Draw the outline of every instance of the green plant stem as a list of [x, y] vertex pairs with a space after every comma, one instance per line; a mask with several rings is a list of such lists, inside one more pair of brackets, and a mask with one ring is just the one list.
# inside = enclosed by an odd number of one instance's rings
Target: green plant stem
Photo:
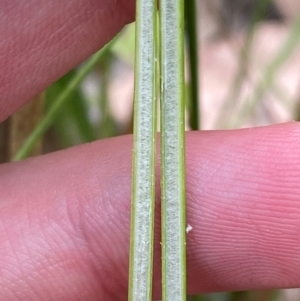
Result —
[[51, 125], [59, 112], [61, 107], [69, 98], [70, 94], [75, 91], [84, 79], [89, 73], [97, 64], [101, 60], [103, 56], [106, 52], [111, 46], [111, 42], [105, 46], [90, 59], [79, 71], [76, 75], [69, 83], [65, 89], [60, 95], [52, 104], [49, 108], [42, 120], [27, 139], [16, 155], [14, 156], [13, 161], [17, 161], [26, 158], [34, 146]]
[[186, 300], [186, 222], [185, 197], [185, 158], [184, 117], [185, 113], [184, 96], [184, 89], [185, 85], [184, 78], [184, 0], [160, 0], [161, 52], [161, 140], [162, 185], [162, 287], [163, 301], [181, 301]]
[[198, 37], [197, 28], [198, 30], [197, 21], [197, 13], [196, 0], [188, 0], [184, 2], [185, 4], [185, 19], [187, 38], [188, 57], [189, 63], [190, 85], [190, 93], [189, 118], [189, 125], [192, 130], [198, 130], [200, 125], [199, 110], [199, 81], [198, 50]]
[[131, 225], [130, 256], [129, 287], [129, 301], [148, 301], [152, 300], [152, 277], [153, 255], [154, 219], [155, 189], [154, 190], [155, 170], [155, 151], [156, 117], [156, 79], [155, 75], [156, 67], [155, 35], [156, 31], [156, 0], [137, 0], [136, 5], [136, 46], [135, 69], [135, 88], [134, 111], [134, 140], [132, 188]]

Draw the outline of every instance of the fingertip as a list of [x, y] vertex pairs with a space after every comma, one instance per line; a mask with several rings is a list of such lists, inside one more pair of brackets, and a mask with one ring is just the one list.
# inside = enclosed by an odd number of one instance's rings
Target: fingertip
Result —
[[111, 39], [128, 23], [134, 20], [134, 1], [116, 0], [111, 1], [107, 0], [73, 0], [66, 3], [58, 0], [48, 1], [30, 0], [23, 3], [11, 1], [9, 5], [1, 5], [0, 16], [0, 34], [1, 38], [0, 57], [1, 68], [0, 73], [1, 82], [0, 87], [0, 121], [2, 121], [57, 79], [101, 48]]

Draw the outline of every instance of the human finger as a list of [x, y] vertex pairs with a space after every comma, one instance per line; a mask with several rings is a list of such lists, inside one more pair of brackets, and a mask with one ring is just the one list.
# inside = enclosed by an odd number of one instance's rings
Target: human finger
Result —
[[107, 0], [77, 0], [65, 1], [53, 0], [49, 1], [43, 0], [30, 0], [26, 1], [6, 0], [0, 2], [0, 96], [0, 122], [6, 118], [30, 99], [54, 81], [99, 49], [121, 30], [123, 26], [134, 19], [134, 1], [117, 0], [113, 1]]
[[[0, 169], [0, 249], [1, 285], [0, 297], [4, 300], [64, 300], [127, 300], [130, 216], [131, 164], [132, 136], [126, 136], [94, 143], [17, 163], [3, 165]], [[295, 268], [300, 262], [299, 245], [300, 210], [299, 205], [300, 188], [298, 184], [300, 156], [299, 148], [300, 126], [296, 123], [260, 128], [235, 131], [195, 132], [187, 134], [187, 198], [188, 212], [187, 221], [193, 229], [187, 236], [189, 293], [235, 290], [300, 286], [300, 272]], [[156, 225], [154, 297], [160, 298], [159, 209], [157, 205]], [[157, 180], [157, 194], [159, 200], [159, 189]]]

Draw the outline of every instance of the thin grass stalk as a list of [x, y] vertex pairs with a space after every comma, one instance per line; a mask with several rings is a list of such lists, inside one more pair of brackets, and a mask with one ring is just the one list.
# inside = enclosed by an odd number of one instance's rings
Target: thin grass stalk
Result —
[[185, 113], [184, 94], [184, 89], [185, 85], [184, 78], [184, 4], [183, 0], [160, 0], [161, 52], [161, 146], [162, 182], [162, 287], [163, 301], [181, 301], [186, 300], [186, 220], [185, 197], [185, 154], [184, 117]]
[[208, 301], [208, 299], [203, 296], [197, 295], [193, 296], [191, 296], [190, 299], [190, 301]]
[[[96, 139], [95, 129], [90, 120], [89, 111], [88, 113], [89, 105], [88, 100], [82, 90], [82, 86], [78, 86], [69, 97], [73, 101], [66, 101], [60, 108], [59, 113], [52, 125], [55, 136], [57, 136], [60, 146], [64, 148], [72, 146], [81, 143], [93, 141]], [[66, 88], [69, 83], [76, 75], [78, 71], [73, 69], [49, 87], [46, 91], [46, 110], [52, 103]]]
[[101, 63], [97, 71], [99, 72], [101, 84], [101, 88], [99, 100], [99, 107], [101, 111], [101, 119], [98, 125], [98, 137], [102, 139], [112, 137], [117, 135], [117, 127], [115, 122], [112, 116], [110, 111], [109, 94], [109, 84], [112, 67], [112, 58], [113, 60], [112, 54], [108, 52], [105, 59]]
[[6, 120], [0, 124], [0, 164], [3, 163], [9, 162], [10, 161], [9, 154], [9, 138], [10, 120], [8, 119]]
[[[0, 125], [0, 163], [3, 163], [11, 161], [13, 157], [17, 152], [26, 139], [42, 118], [44, 111], [44, 99], [45, 93], [43, 92], [32, 99], [32, 100], [16, 112]], [[42, 152], [42, 140], [41, 138], [32, 150], [29, 155], [34, 156], [40, 155]]]
[[237, 101], [241, 93], [244, 81], [247, 76], [252, 48], [255, 34], [258, 22], [262, 19], [264, 15], [267, 11], [268, 6], [271, 2], [271, 0], [260, 0], [256, 5], [250, 21], [250, 25], [248, 28], [246, 36], [245, 41], [239, 55], [239, 66], [235, 76], [231, 90], [225, 100], [220, 111], [220, 115], [217, 119], [217, 123], [215, 128], [226, 128], [226, 123], [228, 119], [228, 108], [233, 106]]
[[54, 100], [52, 104], [46, 112], [44, 117], [41, 121], [35, 128], [14, 157], [13, 156], [13, 161], [21, 160], [27, 157], [32, 149], [41, 138], [42, 136], [48, 129], [50, 127], [57, 116], [61, 107], [65, 102], [69, 100], [69, 96], [73, 93], [91, 71], [99, 62], [103, 57], [106, 52], [111, 46], [111, 42], [105, 46], [98, 52], [82, 67], [73, 79], [72, 79], [58, 98]]
[[189, 118], [189, 125], [192, 130], [198, 130], [200, 125], [199, 106], [199, 77], [198, 54], [198, 35], [197, 28], [198, 30], [197, 19], [197, 6], [196, 0], [188, 0], [184, 2], [185, 4], [185, 20], [187, 41], [188, 57], [189, 66], [190, 88]]
[[289, 35], [285, 42], [279, 50], [275, 57], [267, 67], [263, 73], [262, 77], [260, 81], [254, 89], [254, 91], [247, 102], [245, 106], [242, 107], [240, 111], [236, 116], [236, 117], [231, 123], [231, 127], [237, 127], [246, 117], [254, 109], [256, 104], [261, 100], [266, 90], [272, 87], [276, 75], [279, 69], [286, 61], [291, 55], [295, 49], [299, 45], [300, 39], [300, 16], [297, 20], [290, 31]]
[[[10, 118], [9, 156], [11, 160], [18, 151], [24, 142], [31, 133], [39, 123], [42, 120], [44, 112], [45, 92], [42, 92], [35, 97], [27, 104], [14, 114]], [[37, 142], [29, 154], [31, 156], [37, 156], [42, 153], [43, 143], [43, 139], [39, 139], [38, 144]]]
[[155, 192], [154, 182], [155, 180], [155, 151], [156, 117], [156, 78], [155, 73], [156, 69], [155, 65], [156, 55], [155, 47], [156, 35], [156, 0], [137, 0], [136, 7], [136, 46], [135, 69], [135, 88], [134, 111], [134, 140], [133, 163], [132, 203], [131, 210], [131, 229], [130, 252], [129, 287], [129, 301], [148, 301], [152, 300], [152, 280], [153, 258], [154, 216]]

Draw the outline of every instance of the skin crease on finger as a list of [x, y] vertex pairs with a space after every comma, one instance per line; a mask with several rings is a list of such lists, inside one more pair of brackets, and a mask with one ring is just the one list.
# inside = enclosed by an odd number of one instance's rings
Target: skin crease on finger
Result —
[[[93, 143], [17, 163], [5, 164], [0, 167], [0, 300], [55, 300], [59, 301], [96, 300], [127, 300], [130, 212], [131, 168], [132, 136], [125, 136]], [[188, 289], [190, 293], [232, 290], [295, 287], [300, 286], [300, 271], [296, 268], [300, 263], [299, 245], [300, 241], [300, 208], [299, 204], [300, 188], [299, 184], [300, 170], [300, 127], [298, 122], [267, 127], [232, 131], [191, 132], [187, 134], [186, 146], [187, 154], [187, 199], [188, 211], [187, 222], [194, 228], [187, 236], [188, 264]], [[159, 214], [156, 215], [156, 224], [154, 296], [157, 300], [160, 296]], [[157, 200], [159, 200], [159, 168], [157, 168]]]
[[122, 29], [125, 24], [134, 20], [134, 1], [124, 0], [73, 0], [69, 1], [51, 0], [29, 0], [25, 1], [9, 0], [1, 0], [0, 5], [0, 88], [0, 121], [2, 121], [54, 81], [97, 51]]

